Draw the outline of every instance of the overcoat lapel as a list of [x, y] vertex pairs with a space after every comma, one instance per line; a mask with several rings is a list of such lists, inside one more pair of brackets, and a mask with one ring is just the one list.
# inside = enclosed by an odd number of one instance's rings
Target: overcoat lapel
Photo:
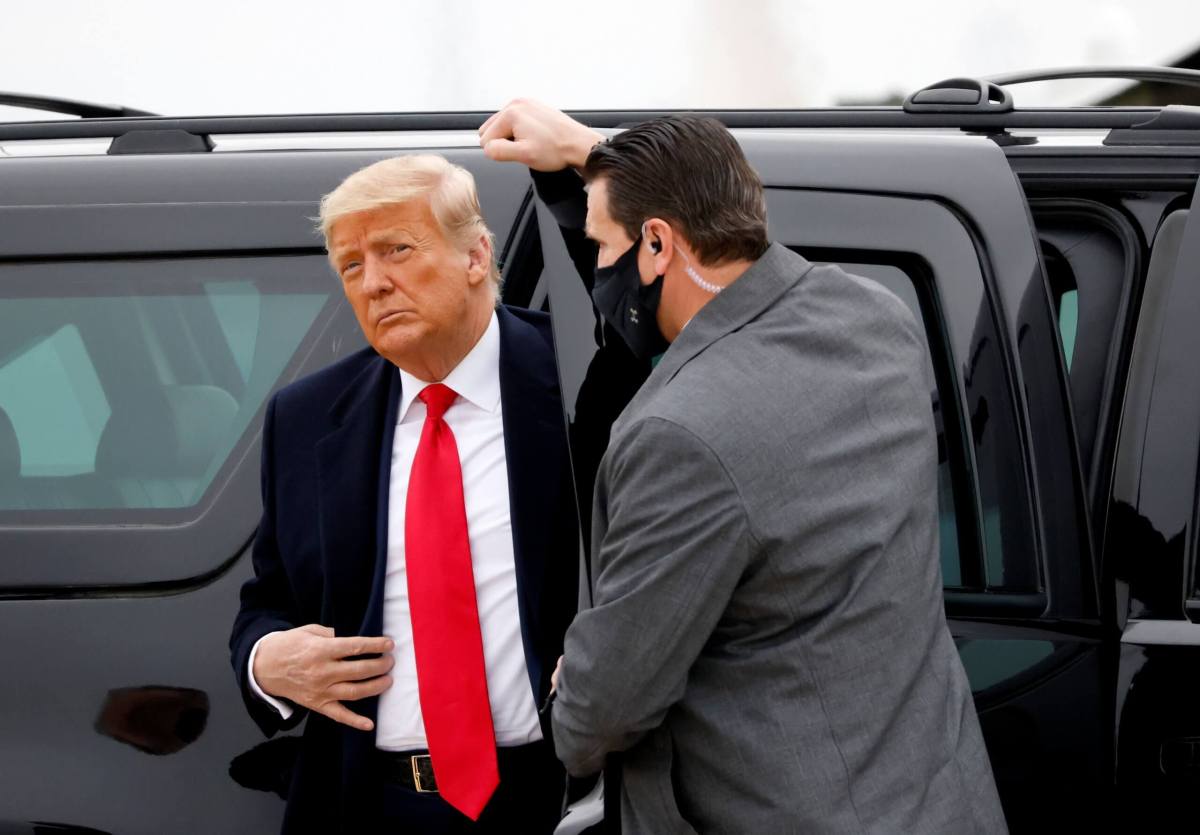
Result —
[[[330, 410], [338, 427], [317, 443], [319, 523], [324, 584], [326, 622], [333, 626], [337, 635], [378, 634], [379, 617], [372, 624], [368, 619], [368, 608], [376, 593], [386, 545], [387, 488], [395, 421], [394, 415], [399, 392], [399, 375], [391, 363], [379, 357], [349, 385]], [[373, 626], [375, 631], [362, 632], [363, 628]]]
[[[325, 622], [333, 625], [337, 637], [381, 634], [384, 567], [386, 563], [388, 483], [400, 385], [399, 375], [392, 364], [380, 357], [352, 382], [330, 410], [339, 427], [318, 442], [319, 517], [326, 614]], [[336, 730], [342, 735], [342, 811], [345, 816], [360, 813], [378, 800], [379, 775], [370, 765], [376, 734], [339, 725]], [[349, 709], [376, 721], [378, 710], [378, 696], [346, 704]]]

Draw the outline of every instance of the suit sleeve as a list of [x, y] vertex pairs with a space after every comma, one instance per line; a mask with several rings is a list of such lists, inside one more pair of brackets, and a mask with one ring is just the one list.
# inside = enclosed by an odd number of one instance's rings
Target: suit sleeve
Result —
[[573, 169], [568, 168], [557, 172], [530, 171], [537, 196], [548, 209], [558, 225], [567, 251], [586, 290], [590, 293], [594, 282], [597, 248], [585, 235], [587, 199], [583, 181]]
[[607, 519], [607, 529], [595, 555], [597, 568], [593, 608], [581, 612], [567, 631], [562, 672], [551, 718], [556, 751], [570, 773], [579, 776], [599, 771], [608, 753], [626, 750], [662, 723], [670, 707], [682, 698], [689, 671], [706, 644], [749, 563], [754, 541], [738, 491], [722, 463], [705, 443], [678, 424], [651, 417], [636, 424], [617, 441], [604, 462], [596, 500], [598, 519]]
[[279, 551], [275, 532], [276, 527], [274, 448], [274, 424], [276, 400], [273, 396], [268, 405], [263, 427], [261, 481], [263, 512], [252, 550], [254, 575], [242, 586], [240, 608], [235, 620], [230, 640], [231, 660], [244, 702], [251, 717], [267, 737], [297, 725], [307, 713], [297, 705], [287, 719], [255, 694], [250, 682], [249, 662], [252, 651], [260, 639], [271, 632], [290, 629], [298, 625], [297, 608]]

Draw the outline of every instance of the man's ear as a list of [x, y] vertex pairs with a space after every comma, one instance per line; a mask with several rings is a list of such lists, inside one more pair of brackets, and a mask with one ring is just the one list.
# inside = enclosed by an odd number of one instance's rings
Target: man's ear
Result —
[[486, 234], [480, 234], [467, 253], [469, 259], [468, 266], [468, 281], [473, 286], [488, 280], [493, 260], [491, 237]]
[[655, 275], [661, 275], [665, 272], [672, 257], [677, 239], [670, 225], [665, 221], [659, 218], [652, 218], [643, 223], [643, 245], [649, 248], [653, 259]]

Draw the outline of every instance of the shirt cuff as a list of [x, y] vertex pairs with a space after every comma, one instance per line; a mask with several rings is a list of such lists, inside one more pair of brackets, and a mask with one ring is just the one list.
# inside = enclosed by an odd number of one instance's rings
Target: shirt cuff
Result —
[[269, 633], [258, 640], [253, 646], [249, 656], [248, 665], [248, 679], [251, 690], [257, 697], [272, 707], [280, 714], [282, 719], [286, 721], [292, 716], [294, 709], [280, 700], [273, 697], [264, 692], [257, 682], [253, 674], [254, 662], [258, 648], [264, 638], [274, 633]]

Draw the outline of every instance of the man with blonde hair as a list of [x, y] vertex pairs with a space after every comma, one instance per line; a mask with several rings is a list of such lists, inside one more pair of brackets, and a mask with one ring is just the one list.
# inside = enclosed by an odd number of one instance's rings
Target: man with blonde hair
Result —
[[564, 778], [537, 707], [545, 699], [576, 597], [578, 536], [549, 320], [544, 314], [498, 305], [499, 276], [471, 174], [436, 155], [417, 155], [384, 160], [354, 173], [321, 201], [320, 221], [331, 263], [370, 347], [279, 391], [268, 404], [263, 433], [263, 516], [253, 550], [254, 577], [244, 585], [231, 640], [232, 662], [250, 715], [268, 736], [308, 718], [287, 804], [283, 831], [550, 832], [558, 821]]

